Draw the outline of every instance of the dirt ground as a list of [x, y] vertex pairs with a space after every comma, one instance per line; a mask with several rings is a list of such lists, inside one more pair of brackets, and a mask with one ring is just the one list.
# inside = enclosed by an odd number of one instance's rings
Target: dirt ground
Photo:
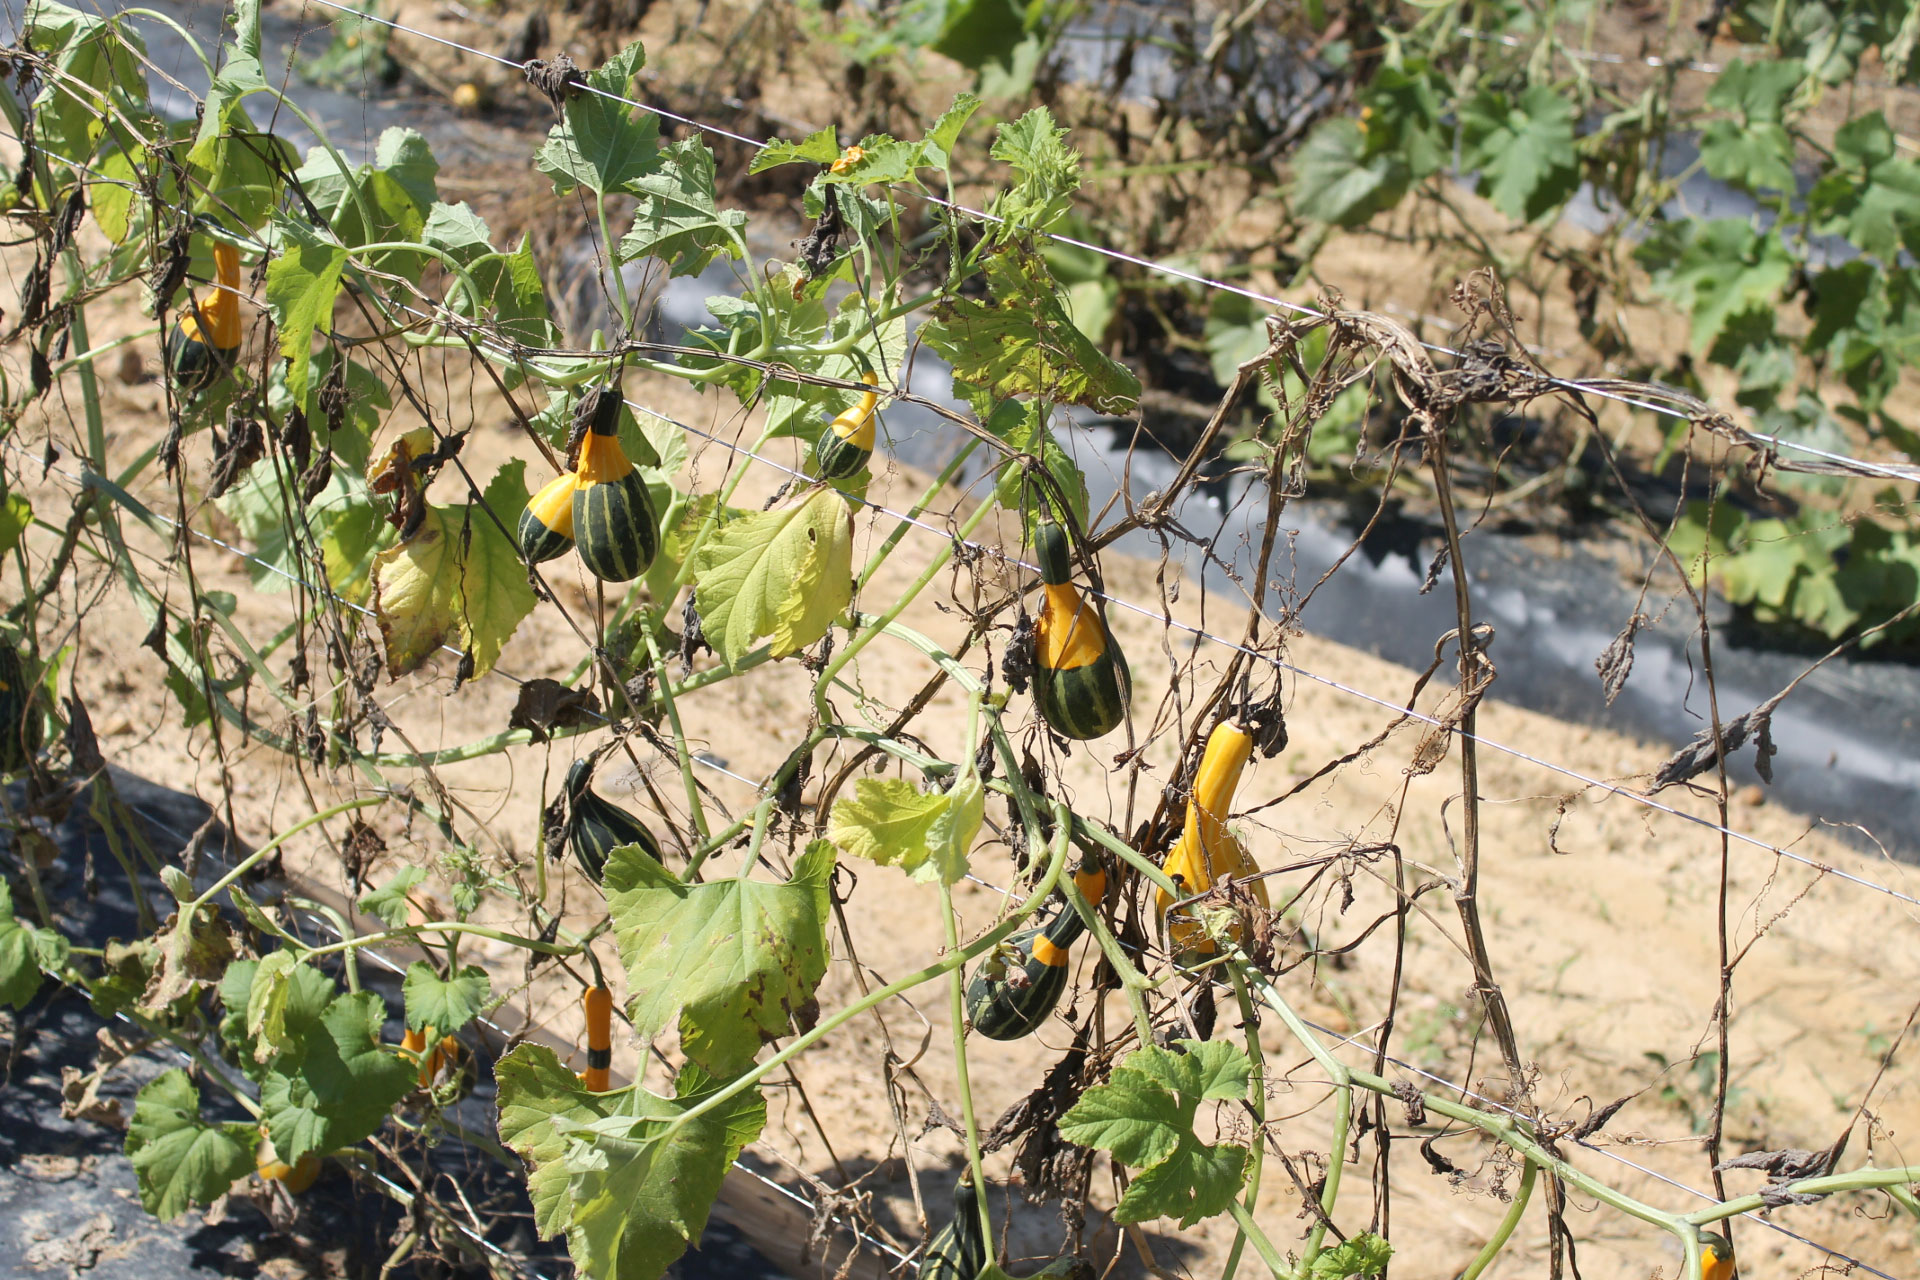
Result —
[[[1710, 1179], [1701, 1130], [1710, 1106], [1719, 941], [1714, 915], [1724, 851], [1715, 830], [1525, 762], [1496, 743], [1634, 790], [1666, 751], [1494, 702], [1480, 710], [1481, 907], [1496, 975], [1510, 1000], [1536, 1103], [1547, 1117], [1575, 1124], [1597, 1106], [1633, 1097], [1574, 1162], [1619, 1190], [1665, 1208], [1694, 1209]], [[1286, 800], [1275, 799], [1383, 730], [1394, 714], [1354, 690], [1397, 704], [1410, 696], [1415, 673], [1303, 634], [1287, 639], [1286, 705], [1287, 749], [1250, 767], [1236, 805], [1250, 852], [1267, 868], [1327, 859], [1330, 871], [1276, 877], [1272, 895], [1330, 958], [1287, 974], [1281, 990], [1333, 1042], [1369, 1039], [1386, 1014], [1396, 961], [1391, 923], [1393, 860], [1367, 849], [1397, 843], [1410, 884], [1430, 884], [1409, 923], [1388, 1076], [1431, 1088], [1500, 1089], [1497, 1057], [1470, 1012], [1470, 976], [1448, 887], [1460, 831], [1458, 754], [1423, 775], [1408, 772], [1426, 727], [1416, 722]], [[1920, 897], [1916, 868], [1856, 852], [1758, 794], [1739, 797], [1730, 825], [1795, 858], [1737, 841], [1725, 850], [1729, 945], [1734, 955], [1727, 1152], [1827, 1146], [1852, 1123], [1845, 1164], [1915, 1162], [1920, 1086], [1898, 1060], [1859, 1107], [1914, 1007], [1920, 911], [1877, 887]], [[852, 1022], [768, 1083], [769, 1125], [750, 1157], [785, 1183], [856, 1178], [877, 1227], [910, 1246], [921, 1230], [908, 1164], [929, 1175], [920, 1196], [941, 1222], [960, 1143], [927, 1122], [929, 1094], [947, 1116], [960, 1114], [943, 985], [933, 985]], [[231, 806], [240, 836], [254, 845], [367, 783], [349, 771], [299, 773], [268, 748], [182, 729], [156, 657], [136, 643], [147, 625], [114, 577], [85, 558], [60, 585], [58, 641], [74, 645], [67, 671], [113, 764]], [[1136, 794], [1112, 758], [1122, 738], [1074, 749], [1059, 774], [1077, 809], [1126, 829], [1149, 812], [1192, 708], [1225, 663], [1224, 649], [1123, 609], [1110, 619], [1135, 672], [1135, 730], [1146, 743]], [[1391, 1154], [1391, 1225], [1400, 1280], [1443, 1280], [1467, 1264], [1500, 1217], [1515, 1175], [1469, 1136], [1435, 1145], [1456, 1171], [1436, 1173], [1405, 1140]], [[543, 606], [522, 625], [493, 675], [456, 691], [451, 654], [381, 691], [391, 750], [453, 747], [503, 731], [521, 678], [569, 676], [582, 647], [556, 609]], [[713, 816], [742, 813], [787, 752], [806, 713], [807, 673], [789, 660], [685, 696], [680, 705]], [[858, 958], [839, 940], [819, 1001], [828, 1012], [940, 955], [944, 945], [937, 893], [892, 871], [858, 864], [845, 918]], [[490, 871], [529, 882], [541, 808], [570, 762], [604, 733], [438, 769]], [[1920, 1237], [1876, 1196], [1780, 1210], [1781, 1224], [1897, 1276], [1920, 1273]], [[1331, 1107], [1309, 1058], [1270, 1020], [1258, 1033], [1269, 1062], [1271, 1138], [1309, 1181], [1319, 1173], [1299, 1157], [1324, 1148]], [[1567, 1209], [1589, 1280], [1677, 1275], [1679, 1251], [1648, 1226], [1573, 1194]], [[43, 423], [5, 441], [5, 467], [44, 517], [58, 519], [72, 490], [80, 406], [71, 380], [47, 403], [61, 460], [42, 470]], [[1056, 1019], [1027, 1041], [968, 1044], [975, 1107], [984, 1125], [1025, 1094], [1066, 1047], [1066, 1024]], [[1241, 634], [1244, 605], [1161, 582], [1158, 565], [1107, 557], [1107, 589], [1219, 635]], [[886, 720], [932, 673], [918, 653], [882, 642], [867, 650], [834, 700], [844, 717]], [[445, 428], [476, 427], [462, 458], [483, 484], [502, 460], [526, 457], [532, 482], [547, 475], [492, 393], [455, 381]], [[235, 626], [258, 643], [292, 619], [292, 596], [251, 592], [241, 557], [198, 541], [187, 547], [203, 588], [236, 593]], [[527, 987], [517, 955], [469, 943], [461, 957], [488, 963], [516, 1013], [572, 1039], [578, 986], [550, 975]], [[632, 767], [603, 767], [598, 786], [665, 833], [690, 829], [673, 760], [633, 741], [662, 813]], [[666, 379], [629, 378], [627, 394], [722, 440], [752, 440], [758, 426], [732, 404]], [[159, 384], [104, 379], [114, 471], [164, 433]], [[956, 896], [965, 938], [992, 925], [1016, 874], [1005, 844], [984, 839]], [[1010, 1173], [1005, 1151], [987, 1162], [1013, 1259], [1051, 1257], [1062, 1239], [1055, 1210], [999, 1193]], [[1158, 1265], [1177, 1275], [1219, 1275], [1233, 1234], [1218, 1223], [1184, 1234], [1165, 1222], [1144, 1234]], [[944, 645], [960, 640], [976, 579], [944, 573], [903, 620]], [[1737, 1237], [1747, 1278], [1802, 1275], [1824, 1255], [1764, 1226], [1742, 1225]], [[1284, 1250], [1311, 1225], [1280, 1161], [1270, 1154], [1257, 1219]], [[914, 529], [861, 597], [866, 608], [895, 598], [939, 549], [935, 535]], [[386, 849], [369, 880], [447, 852], [436, 833], [379, 814]], [[1545, 1274], [1545, 1204], [1537, 1197], [1513, 1244], [1485, 1274], [1514, 1279]], [[286, 865], [311, 883], [350, 893], [333, 823], [326, 838], [291, 841]], [[1373, 1140], [1345, 1172], [1336, 1222], [1353, 1231], [1373, 1215]], [[936, 754], [960, 750], [966, 704], [949, 686], [915, 727]], [[602, 908], [593, 886], [556, 866], [549, 900], [584, 928]], [[738, 463], [723, 446], [696, 439], [685, 482], [710, 493]], [[88, 308], [96, 344], [144, 324], [127, 295]], [[881, 474], [870, 497], [898, 511], [912, 503], [928, 479], [896, 465]], [[574, 617], [592, 616], [592, 586], [569, 556], [549, 573]], [[882, 1063], [889, 1046], [918, 1073], [897, 1114], [887, 1106]], [[869, 510], [857, 518], [856, 566], [895, 523]], [[736, 505], [755, 507], [786, 477], [760, 466], [743, 482]], [[1094, 1224], [1095, 1245], [1137, 1275], [1137, 1246]], [[129, 523], [129, 538], [158, 577], [168, 542]], [[1392, 280], [1392, 259], [1356, 262], [1352, 292]], [[171, 489], [147, 475], [132, 490], [161, 513], [175, 510]], [[189, 490], [206, 479], [205, 436], [188, 441]], [[1712, 804], [1668, 790], [1659, 802], [1709, 820]], [[982, 599], [1006, 585], [990, 558], [974, 567]], [[943, 520], [966, 511], [970, 496], [944, 492], [929, 505]], [[616, 1072], [640, 1070], [643, 1046], [617, 1044]], [[195, 526], [226, 537], [219, 514], [199, 507]], [[1758, 1174], [1732, 1172], [1730, 1195], [1758, 1188]], [[1185, 701], [1169, 711], [1158, 698], [1178, 676]], [[708, 862], [709, 875], [740, 870], [733, 851]], [[154, 369], [158, 348], [146, 338], [133, 346]], [[45, 556], [52, 540], [35, 532], [28, 558]], [[1014, 700], [1015, 723], [1031, 723], [1030, 703]], [[1430, 711], [1449, 691], [1435, 686], [1420, 701]], [[383, 434], [415, 424], [400, 410]], [[460, 500], [445, 478], [436, 499]], [[14, 287], [24, 264], [4, 259]], [[1103, 1173], [1095, 1200], [1114, 1199]]]

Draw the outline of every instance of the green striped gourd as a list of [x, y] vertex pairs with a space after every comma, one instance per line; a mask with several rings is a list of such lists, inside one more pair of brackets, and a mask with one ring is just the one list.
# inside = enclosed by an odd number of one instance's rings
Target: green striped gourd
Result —
[[1036, 702], [1041, 715], [1055, 731], [1071, 739], [1093, 740], [1112, 732], [1125, 717], [1131, 680], [1124, 656], [1112, 639], [1099, 610], [1071, 583], [1072, 569], [1066, 533], [1061, 526], [1047, 519], [1038, 525], [1033, 543], [1042, 574], [1043, 602], [1034, 630]]
[[517, 529], [519, 546], [527, 563], [536, 564], [555, 558], [573, 546], [573, 498], [578, 485], [578, 474], [569, 472], [554, 479], [535, 494], [521, 514]]
[[24, 768], [41, 743], [41, 716], [35, 704], [35, 690], [27, 677], [23, 660], [11, 637], [0, 636], [0, 774]]
[[650, 566], [658, 550], [660, 532], [645, 479], [626, 456], [617, 439], [621, 395], [608, 385], [589, 393], [601, 397], [592, 410], [590, 426], [579, 448], [572, 508], [573, 536], [579, 557], [589, 572], [603, 581], [624, 582], [636, 578]]
[[596, 884], [602, 880], [607, 859], [616, 848], [637, 843], [650, 858], [661, 862], [662, 856], [657, 841], [645, 825], [625, 810], [597, 795], [590, 786], [592, 764], [587, 758], [573, 763], [566, 780], [569, 814], [566, 839], [583, 870]]
[[[1011, 937], [1003, 946], [1014, 954], [1003, 961], [990, 957], [977, 968], [966, 989], [966, 1008], [975, 1033], [1003, 1042], [1022, 1038], [1037, 1029], [1052, 1012], [1068, 983], [1070, 947], [1084, 929], [1080, 915], [1070, 904], [1063, 904], [1054, 919], [1046, 927], [1026, 930]], [[1075, 884], [1090, 904], [1097, 908], [1104, 893], [1105, 873], [1095, 869], [1076, 872]]]
[[920, 1264], [919, 1280], [976, 1280], [987, 1264], [988, 1253], [980, 1222], [977, 1192], [972, 1181], [972, 1170], [963, 1169], [954, 1191], [955, 1218], [933, 1237]]
[[[875, 409], [878, 398], [872, 391], [861, 394], [857, 403], [835, 417], [817, 439], [814, 448], [815, 469], [822, 478], [830, 480], [847, 479], [857, 474], [869, 461], [875, 442]], [[863, 381], [870, 386], [877, 385], [877, 376], [870, 370], [863, 374]]]

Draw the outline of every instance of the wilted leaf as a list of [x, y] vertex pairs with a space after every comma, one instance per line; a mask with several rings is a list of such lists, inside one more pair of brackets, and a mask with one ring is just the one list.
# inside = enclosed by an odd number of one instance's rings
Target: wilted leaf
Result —
[[177, 1067], [160, 1075], [141, 1089], [124, 1144], [135, 1171], [143, 1208], [165, 1222], [179, 1216], [191, 1203], [207, 1204], [226, 1194], [232, 1183], [252, 1172], [258, 1136], [253, 1125], [242, 1123], [210, 1124], [201, 1118], [199, 1092], [185, 1071]]
[[845, 497], [823, 486], [793, 506], [735, 517], [710, 535], [695, 556], [693, 578], [704, 638], [728, 665], [736, 663], [763, 637], [770, 639], [773, 657], [785, 656], [820, 638], [851, 601], [852, 513]]

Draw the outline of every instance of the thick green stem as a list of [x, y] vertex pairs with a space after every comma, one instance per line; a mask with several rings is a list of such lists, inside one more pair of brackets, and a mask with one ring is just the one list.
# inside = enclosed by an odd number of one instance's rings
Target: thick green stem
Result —
[[1505, 1246], [1524, 1215], [1537, 1178], [1538, 1168], [1532, 1161], [1525, 1161], [1522, 1168], [1521, 1181], [1507, 1212], [1486, 1244], [1470, 1265], [1460, 1275], [1459, 1280], [1477, 1280]]

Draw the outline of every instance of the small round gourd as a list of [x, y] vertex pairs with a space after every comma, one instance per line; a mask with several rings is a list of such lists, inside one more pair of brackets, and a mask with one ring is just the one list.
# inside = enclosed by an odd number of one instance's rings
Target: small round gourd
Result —
[[231, 367], [241, 345], [241, 328], [239, 312], [239, 260], [236, 248], [216, 241], [212, 247], [216, 271], [214, 286], [202, 292], [176, 320], [167, 338], [166, 361], [179, 390], [192, 396], [213, 384]]
[[[1063, 904], [1054, 919], [1045, 927], [1026, 930], [1011, 936], [1003, 946], [1012, 953], [1003, 963], [989, 959], [977, 967], [966, 989], [965, 1003], [974, 1032], [991, 1039], [1005, 1041], [1020, 1039], [1036, 1030], [1053, 1011], [1068, 983], [1070, 947], [1084, 929], [1080, 915], [1070, 904]], [[1076, 873], [1076, 887], [1096, 907], [1104, 893], [1105, 877], [1098, 869]]]

